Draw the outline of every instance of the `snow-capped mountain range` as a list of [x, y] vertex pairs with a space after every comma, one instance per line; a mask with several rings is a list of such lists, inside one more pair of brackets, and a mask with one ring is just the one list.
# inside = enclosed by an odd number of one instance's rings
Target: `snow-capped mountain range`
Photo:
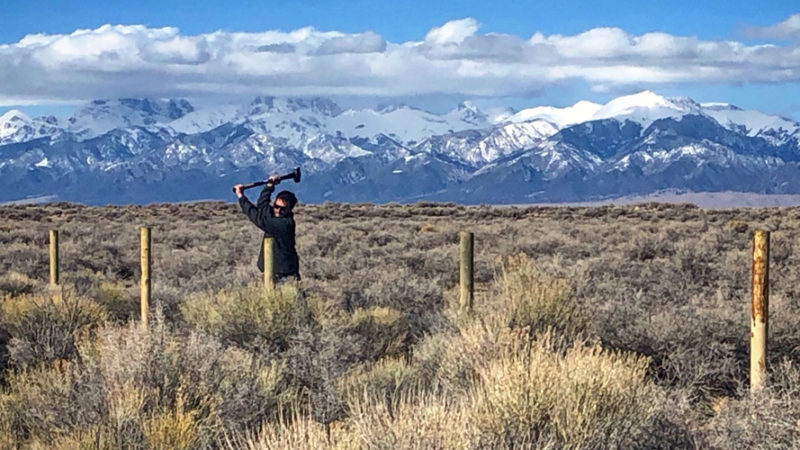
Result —
[[129, 203], [207, 199], [230, 199], [231, 184], [256, 180], [298, 166], [304, 167], [303, 183], [291, 186], [305, 202], [334, 201], [413, 201], [424, 199], [477, 203], [518, 203], [591, 200], [669, 190], [688, 191], [731, 191], [765, 193], [800, 193], [800, 125], [796, 121], [722, 103], [698, 103], [688, 98], [667, 98], [648, 91], [615, 99], [604, 105], [583, 101], [564, 108], [542, 106], [490, 115], [467, 101], [442, 115], [403, 105], [345, 110], [329, 99], [257, 97], [247, 104], [197, 108], [186, 100], [136, 99], [96, 100], [77, 110], [71, 118], [32, 117], [13, 109], [0, 116], [0, 202], [39, 197], [88, 203]]

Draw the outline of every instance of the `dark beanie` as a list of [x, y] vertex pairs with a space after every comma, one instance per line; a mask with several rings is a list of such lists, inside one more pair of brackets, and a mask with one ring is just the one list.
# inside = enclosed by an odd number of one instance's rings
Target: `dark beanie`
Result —
[[283, 199], [286, 203], [288, 210], [291, 211], [298, 201], [294, 193], [287, 190], [279, 192], [276, 196], [276, 200], [277, 198]]

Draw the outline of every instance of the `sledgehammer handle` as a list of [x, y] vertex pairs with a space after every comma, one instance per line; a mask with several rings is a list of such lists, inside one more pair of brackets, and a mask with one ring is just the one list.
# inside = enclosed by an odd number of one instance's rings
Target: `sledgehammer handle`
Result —
[[[264, 185], [268, 183], [270, 181], [266, 180], [262, 180], [262, 181], [255, 182], [242, 185], [242, 189], [245, 190], [250, 188]], [[233, 192], [235, 192], [235, 189], [232, 189]]]
[[[299, 167], [296, 167], [291, 173], [283, 175], [279, 177], [279, 182], [288, 179], [292, 179], [296, 182], [300, 182], [300, 176], [301, 176]], [[270, 183], [269, 179], [265, 180], [242, 185], [243, 190], [258, 186], [264, 185]], [[235, 189], [232, 190], [235, 192]]]
[[[242, 185], [242, 189], [245, 190], [250, 188], [264, 185], [269, 183], [269, 180], [263, 180], [261, 181], [255, 182]], [[288, 174], [280, 177], [279, 180], [281, 181], [294, 178], [293, 174]], [[234, 191], [235, 193], [235, 189], [231, 189]]]

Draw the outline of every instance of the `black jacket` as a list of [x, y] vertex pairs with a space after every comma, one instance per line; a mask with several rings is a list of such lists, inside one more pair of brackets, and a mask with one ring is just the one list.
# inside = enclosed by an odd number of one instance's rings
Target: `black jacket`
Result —
[[[274, 189], [274, 185], [268, 184], [262, 191], [255, 206], [243, 195], [239, 200], [240, 206], [245, 215], [259, 228], [264, 232], [264, 237], [273, 237], [274, 277], [279, 278], [290, 276], [299, 276], [299, 263], [295, 245], [295, 223], [292, 213], [282, 217], [276, 217], [272, 215], [270, 199]], [[263, 244], [261, 244], [257, 265], [260, 271], [264, 271], [263, 260]]]

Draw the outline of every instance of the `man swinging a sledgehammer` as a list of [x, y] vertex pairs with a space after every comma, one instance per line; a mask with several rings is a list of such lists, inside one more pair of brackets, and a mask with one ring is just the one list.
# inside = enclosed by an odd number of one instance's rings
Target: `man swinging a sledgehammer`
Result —
[[[293, 213], [293, 209], [297, 202], [295, 194], [287, 190], [282, 191], [277, 194], [272, 204], [271, 197], [276, 185], [285, 179], [293, 178], [295, 182], [300, 182], [300, 169], [296, 168], [292, 173], [283, 176], [273, 175], [266, 180], [246, 185], [238, 184], [232, 188], [238, 198], [240, 207], [246, 216], [260, 229], [264, 232], [264, 237], [271, 237], [273, 241], [274, 272], [273, 278], [276, 283], [283, 281], [300, 280], [298, 257], [295, 246], [295, 223]], [[255, 206], [250, 202], [244, 194], [245, 189], [260, 185], [265, 185]], [[258, 258], [257, 265], [260, 271], [264, 272], [264, 245], [260, 245], [261, 250]]]

